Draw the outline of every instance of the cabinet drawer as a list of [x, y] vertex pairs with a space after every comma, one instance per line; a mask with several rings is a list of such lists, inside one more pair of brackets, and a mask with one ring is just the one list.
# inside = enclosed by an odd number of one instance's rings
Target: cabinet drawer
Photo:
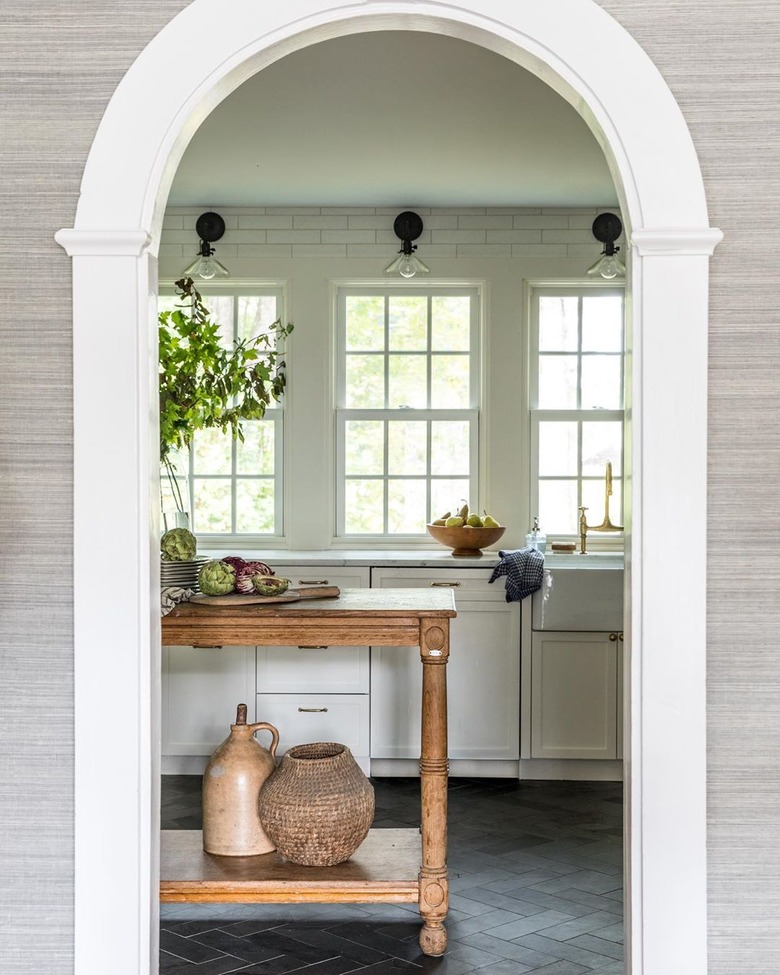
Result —
[[458, 603], [465, 595], [469, 601], [506, 602], [505, 595], [504, 581], [502, 577], [492, 584], [488, 584], [493, 568], [452, 568], [440, 569], [436, 567], [410, 568], [398, 568], [392, 567], [373, 570], [373, 587], [392, 588], [426, 588], [447, 587], [453, 589], [457, 608]]
[[287, 694], [257, 694], [257, 720], [270, 722], [278, 728], [280, 735], [279, 755], [283, 754], [289, 747], [303, 743], [321, 741], [333, 741], [347, 745], [355, 757], [367, 757], [369, 753], [369, 695]]
[[324, 694], [366, 694], [369, 690], [369, 647], [336, 646], [326, 647], [257, 647], [257, 691], [261, 694], [298, 694], [307, 693]]
[[367, 588], [369, 584], [369, 568], [359, 566], [355, 567], [343, 566], [314, 566], [303, 564], [296, 564], [286, 565], [274, 563], [273, 567], [277, 575], [290, 579], [292, 588], [304, 587], [308, 585], [335, 585], [341, 588]]

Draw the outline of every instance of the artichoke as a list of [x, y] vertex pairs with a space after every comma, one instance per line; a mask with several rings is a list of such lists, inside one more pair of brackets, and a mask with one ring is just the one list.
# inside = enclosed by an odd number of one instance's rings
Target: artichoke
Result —
[[255, 591], [260, 594], [268, 596], [279, 595], [285, 592], [288, 588], [290, 583], [289, 579], [258, 573], [252, 577], [252, 581]]
[[187, 529], [179, 527], [168, 531], [162, 536], [160, 544], [162, 558], [167, 561], [189, 561], [194, 559], [197, 547], [196, 537]]
[[203, 594], [216, 596], [232, 593], [235, 587], [235, 571], [231, 565], [218, 560], [212, 560], [203, 565], [198, 574], [198, 585]]

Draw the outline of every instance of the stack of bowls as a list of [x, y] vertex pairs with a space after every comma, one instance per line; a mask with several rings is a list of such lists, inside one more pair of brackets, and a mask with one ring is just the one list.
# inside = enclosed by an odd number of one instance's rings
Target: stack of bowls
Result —
[[208, 561], [208, 557], [197, 557], [193, 560], [179, 561], [171, 561], [161, 560], [161, 588], [178, 587], [199, 591], [197, 583], [198, 574], [202, 565]]

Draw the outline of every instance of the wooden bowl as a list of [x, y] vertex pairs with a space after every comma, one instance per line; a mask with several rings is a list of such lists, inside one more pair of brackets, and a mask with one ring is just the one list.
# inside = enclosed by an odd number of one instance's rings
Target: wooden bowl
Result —
[[482, 549], [491, 546], [501, 538], [505, 531], [505, 526], [484, 528], [439, 526], [428, 524], [427, 529], [430, 535], [438, 542], [453, 549], [452, 555], [463, 557], [478, 557], [482, 555]]

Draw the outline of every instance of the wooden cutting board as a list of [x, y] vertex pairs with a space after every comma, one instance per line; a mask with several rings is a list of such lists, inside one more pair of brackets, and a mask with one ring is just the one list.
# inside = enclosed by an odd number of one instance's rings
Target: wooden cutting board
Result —
[[232, 607], [244, 605], [283, 603], [298, 601], [306, 599], [329, 598], [336, 598], [341, 594], [338, 586], [313, 586], [304, 589], [296, 590], [289, 590], [279, 595], [267, 596], [256, 594], [247, 594], [233, 593], [221, 596], [213, 596], [202, 594], [196, 594], [190, 597], [189, 602], [196, 604], [205, 604], [211, 607], [219, 606]]

